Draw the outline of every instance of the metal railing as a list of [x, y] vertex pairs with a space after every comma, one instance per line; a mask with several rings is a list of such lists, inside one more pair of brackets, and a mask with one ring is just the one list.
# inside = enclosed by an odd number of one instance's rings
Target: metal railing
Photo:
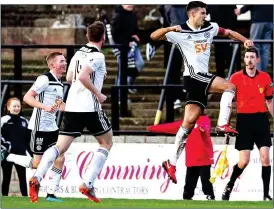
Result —
[[[1, 102], [0, 106], [1, 108], [1, 112], [3, 115], [4, 103], [3, 101], [6, 101], [7, 98], [9, 98], [10, 86], [10, 85], [14, 85], [18, 84], [23, 85], [31, 85], [35, 82], [34, 81], [26, 80], [21, 81], [13, 80], [2, 80], [1, 83], [3, 85], [3, 89], [1, 93], [2, 93], [1, 98]], [[70, 85], [69, 83], [65, 82], [64, 83], [64, 99], [66, 99]], [[61, 122], [62, 116], [62, 112], [59, 111], [57, 117], [57, 123], [59, 127]]]
[[[166, 114], [167, 122], [171, 122], [174, 118], [174, 111], [173, 106], [172, 99], [169, 99], [169, 93], [165, 94], [165, 91], [176, 88], [182, 88], [182, 85], [168, 85], [167, 82], [170, 71], [170, 64], [169, 62], [165, 77], [165, 81], [163, 85], [134, 85], [128, 86], [126, 85], [127, 81], [126, 69], [127, 67], [127, 53], [128, 47], [120, 45], [105, 45], [101, 48], [117, 48], [121, 51], [120, 60], [121, 65], [117, 65], [121, 83], [121, 85], [115, 85], [111, 87], [111, 95], [112, 122], [114, 134], [130, 134], [139, 135], [137, 134], [154, 135], [146, 131], [120, 131], [119, 126], [120, 125], [119, 118], [122, 117], [128, 116], [127, 91], [128, 88], [145, 89], [150, 88], [158, 89], [162, 89], [162, 93], [160, 98], [159, 105], [161, 107], [163, 106], [163, 102], [165, 97], [166, 105]], [[1, 45], [2, 49], [13, 49], [14, 53], [14, 80], [6, 81], [0, 81], [4, 85], [2, 91], [1, 108], [1, 112], [3, 109], [3, 105], [5, 101], [9, 94], [10, 84], [16, 85], [14, 91], [14, 95], [22, 99], [22, 84], [31, 84], [35, 81], [22, 81], [22, 49], [44, 48], [48, 48], [55, 49], [59, 48], [66, 49], [67, 53], [66, 54], [68, 63], [70, 61], [74, 53], [74, 50], [79, 48], [84, 45]], [[230, 43], [235, 44], [232, 57], [227, 79], [229, 79], [234, 69], [235, 59], [238, 50], [240, 46], [240, 42], [229, 40], [225, 40], [213, 40], [213, 43]], [[273, 46], [273, 40], [254, 40], [255, 43], [271, 43]], [[69, 84], [65, 82], [65, 98], [69, 88]], [[62, 116], [62, 113], [59, 113], [57, 119], [58, 124], [60, 124]], [[117, 95], [120, 89], [120, 99], [118, 102], [118, 96], [112, 96]], [[168, 61], [171, 62], [171, 56]]]
[[[14, 53], [14, 80], [22, 80], [22, 50], [25, 49], [66, 49], [66, 54], [68, 64], [69, 63], [74, 54], [74, 50], [79, 48], [83, 46], [83, 43], [81, 46], [80, 44], [76, 45], [61, 45], [55, 44], [57, 45], [1, 45], [2, 50], [3, 49], [12, 49]], [[127, 68], [127, 56], [128, 46], [120, 45], [121, 44], [116, 44], [114, 45], [104, 45], [103, 44], [102, 49], [107, 48], [117, 48], [121, 51], [120, 62], [121, 63], [118, 67], [118, 70], [120, 78], [121, 84], [125, 84], [127, 83], [126, 74], [126, 70], [121, 70]], [[123, 90], [121, 93], [121, 101], [122, 105], [121, 112], [124, 116], [126, 114], [127, 104], [127, 96]], [[22, 99], [22, 84], [18, 82], [14, 90], [14, 96], [19, 97], [17, 98]]]

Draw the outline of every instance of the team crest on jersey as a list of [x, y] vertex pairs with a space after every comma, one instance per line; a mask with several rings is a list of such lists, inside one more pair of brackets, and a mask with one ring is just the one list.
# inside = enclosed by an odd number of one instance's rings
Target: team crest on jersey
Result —
[[259, 91], [261, 95], [262, 94], [264, 90], [263, 88], [259, 87]]
[[27, 123], [24, 121], [22, 121], [22, 126], [25, 127], [27, 126]]
[[209, 32], [205, 32], [204, 35], [205, 38], [209, 38], [210, 37], [210, 33]]

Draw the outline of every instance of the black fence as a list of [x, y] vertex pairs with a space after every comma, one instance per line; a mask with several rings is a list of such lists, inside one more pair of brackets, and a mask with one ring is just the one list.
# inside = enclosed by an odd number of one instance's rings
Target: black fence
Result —
[[[120, 85], [115, 85], [111, 86], [111, 115], [113, 130], [115, 135], [123, 134], [144, 135], [154, 135], [147, 131], [120, 131], [120, 125], [119, 118], [128, 116], [128, 97], [127, 93], [129, 88], [144, 89], [162, 89], [161, 97], [159, 103], [160, 108], [165, 100], [166, 103], [166, 122], [170, 122], [174, 121], [174, 111], [172, 99], [170, 99], [170, 93], [167, 93], [177, 88], [181, 89], [184, 87], [181, 85], [169, 85], [167, 82], [170, 70], [170, 62], [168, 65], [166, 72], [165, 81], [163, 85], [135, 85], [127, 86], [127, 77], [126, 73], [127, 65], [127, 55], [128, 47], [120, 45], [105, 45], [101, 48], [118, 48], [121, 52], [119, 57], [120, 61], [120, 65], [117, 65], [118, 71], [118, 75], [120, 78]], [[62, 49], [66, 49], [66, 55], [68, 64], [74, 54], [74, 50], [79, 48], [84, 45], [1, 45], [2, 49], [13, 49], [14, 53], [14, 80], [1, 80], [2, 86], [1, 112], [3, 112], [3, 105], [9, 96], [10, 89], [10, 85], [15, 85], [14, 91], [14, 95], [22, 100], [22, 85], [26, 84], [30, 85], [35, 81], [22, 81], [22, 50], [25, 49], [41, 48], [54, 49], [60, 48]], [[231, 43], [235, 44], [232, 57], [227, 79], [231, 76], [233, 69], [235, 61], [235, 56], [239, 48], [239, 42], [230, 40], [215, 40], [212, 42]], [[255, 43], [271, 43], [273, 46], [273, 40], [254, 40]], [[65, 90], [65, 98], [69, 88], [69, 83], [64, 83], [65, 85], [64, 92]], [[62, 113], [60, 113], [56, 119], [59, 125], [62, 117]], [[171, 60], [172, 52], [170, 54], [169, 63]], [[212, 135], [216, 135], [214, 132]]]

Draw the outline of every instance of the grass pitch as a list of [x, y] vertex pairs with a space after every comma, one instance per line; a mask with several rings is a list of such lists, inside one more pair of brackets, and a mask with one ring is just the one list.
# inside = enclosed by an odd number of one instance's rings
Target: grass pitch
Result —
[[53, 203], [45, 201], [43, 197], [40, 197], [38, 203], [31, 203], [28, 197], [2, 197], [2, 208], [273, 208], [273, 202], [259, 201], [228, 201], [199, 201], [191, 200], [193, 201], [178, 200], [174, 201], [170, 200], [140, 200], [118, 199], [101, 199], [101, 203], [96, 203], [92, 202], [87, 199], [79, 198], [64, 198], [65, 203]]

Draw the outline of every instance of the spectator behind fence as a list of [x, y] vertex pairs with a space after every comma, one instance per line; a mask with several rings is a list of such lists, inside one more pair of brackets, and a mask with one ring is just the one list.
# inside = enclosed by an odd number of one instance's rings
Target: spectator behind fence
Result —
[[[21, 111], [21, 103], [19, 99], [15, 97], [8, 99], [7, 106], [8, 114], [2, 117], [1, 118], [1, 134], [6, 142], [10, 142], [11, 148], [10, 153], [21, 155], [26, 155], [29, 143], [28, 132], [27, 133], [28, 122], [25, 118], [19, 115]], [[9, 191], [9, 187], [11, 179], [13, 164], [15, 167], [18, 175], [20, 188], [22, 196], [28, 196], [27, 190], [26, 179], [26, 169], [20, 165], [9, 162], [4, 160], [1, 164], [2, 169], [3, 173], [2, 192], [2, 196], [8, 196]]]
[[[119, 44], [128, 45], [130, 48], [128, 52], [127, 84], [132, 86], [136, 78], [143, 69], [144, 65], [144, 61], [138, 46], [140, 40], [138, 36], [138, 28], [137, 17], [133, 10], [135, 5], [121, 5], [116, 8], [111, 24], [112, 28], [111, 31], [113, 39], [115, 44]], [[138, 91], [135, 89], [129, 89], [129, 93], [135, 93]], [[118, 86], [120, 83], [120, 79], [118, 74], [117, 82]], [[132, 72], [136, 71], [136, 73]]]
[[[241, 8], [239, 8], [235, 9], [235, 13], [237, 16], [246, 12], [249, 11], [251, 12], [251, 22], [250, 35], [250, 39], [255, 40], [272, 40], [273, 38], [272, 33], [273, 35], [273, 5], [246, 5]], [[259, 56], [261, 60], [262, 61], [257, 64], [257, 69], [261, 70], [265, 72], [267, 69], [269, 59], [270, 49], [270, 44], [266, 43], [261, 44], [259, 43], [255, 43], [255, 47], [257, 48], [259, 52]]]
[[[209, 8], [210, 18], [212, 22], [219, 22], [217, 23], [223, 26], [221, 27], [232, 29], [230, 30], [235, 30], [236, 28], [237, 21], [237, 17], [234, 13], [235, 8], [236, 10], [236, 5], [209, 5]], [[216, 75], [220, 77], [225, 78], [225, 69], [229, 69], [230, 64], [232, 55], [232, 51], [233, 45], [229, 43], [214, 43], [214, 48], [215, 54], [214, 52], [216, 67]], [[228, 38], [219, 37], [214, 38], [216, 39], [223, 40]]]

